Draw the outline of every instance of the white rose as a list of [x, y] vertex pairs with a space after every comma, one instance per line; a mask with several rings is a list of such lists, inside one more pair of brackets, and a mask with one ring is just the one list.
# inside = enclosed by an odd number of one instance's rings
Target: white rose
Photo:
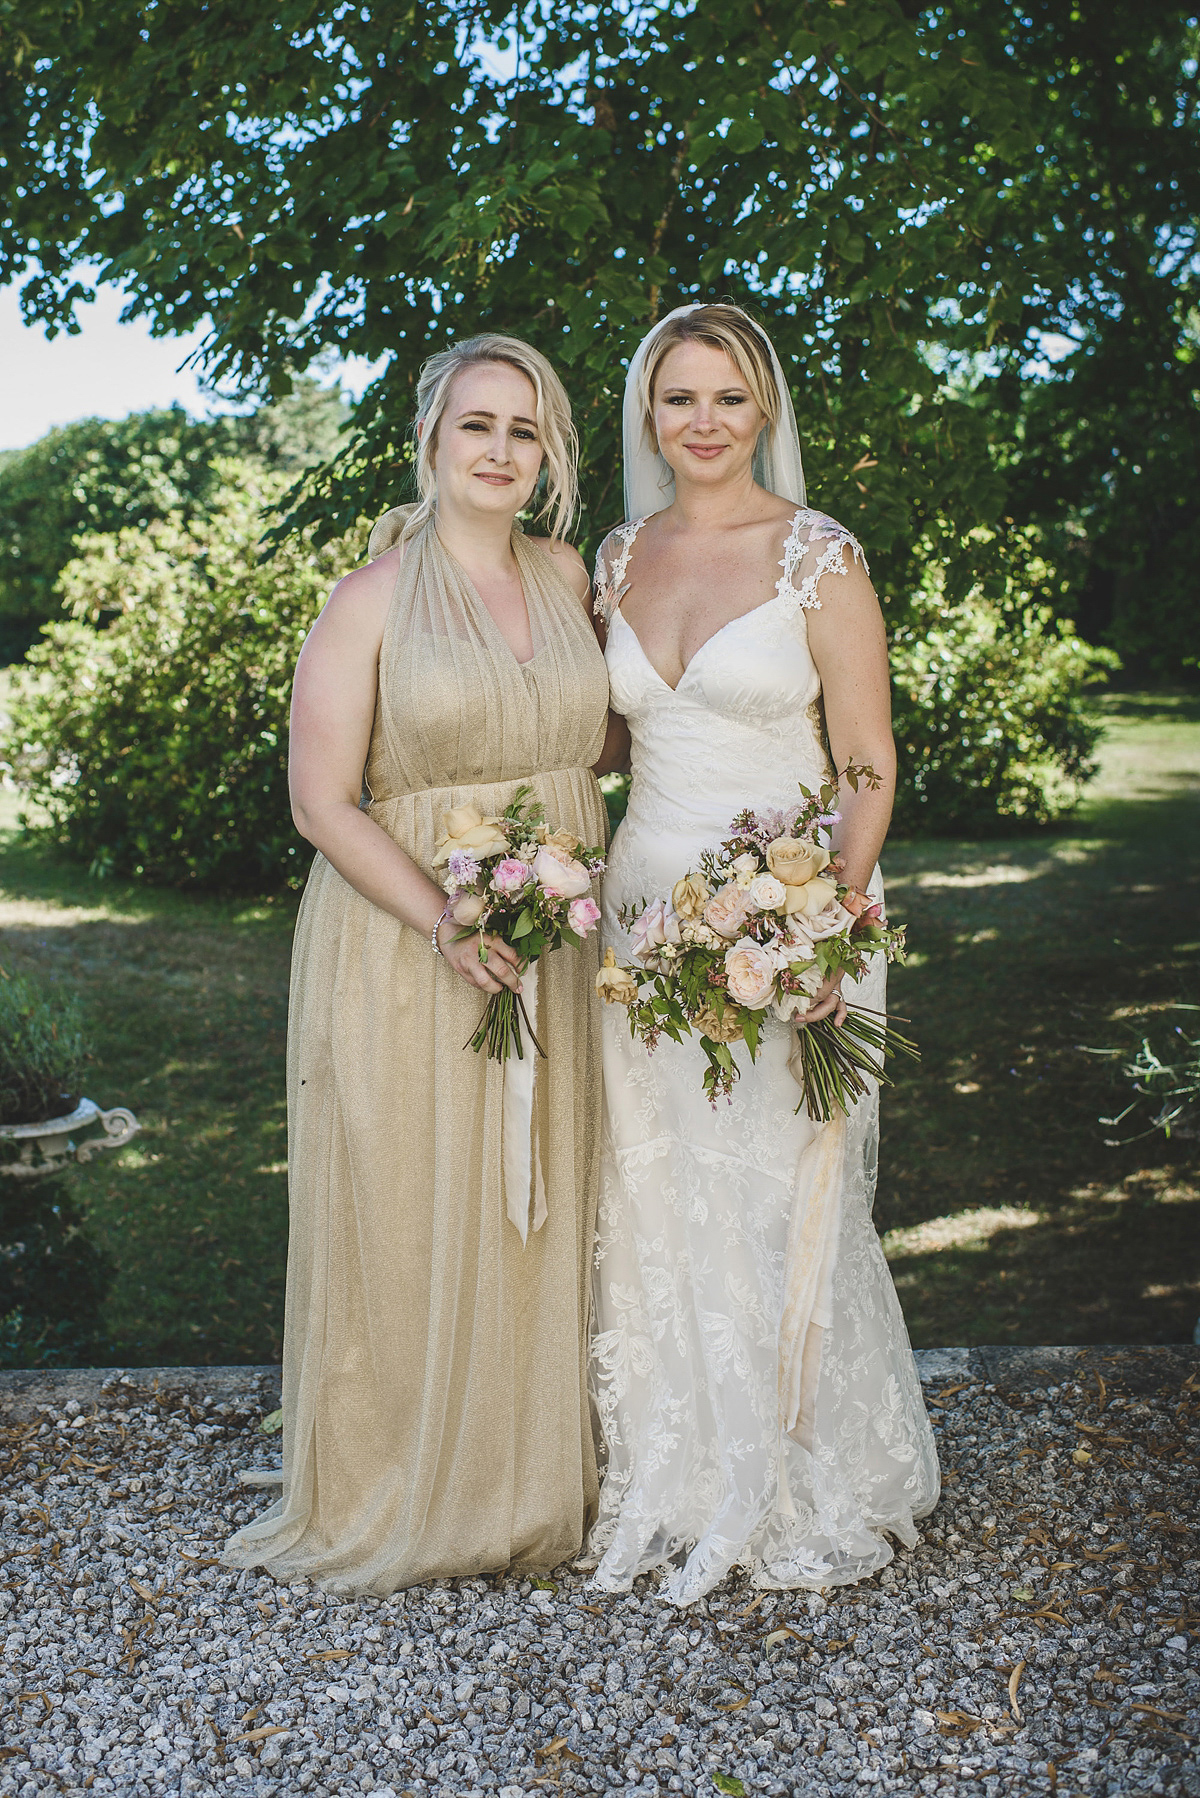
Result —
[[787, 890], [783, 883], [770, 873], [760, 873], [752, 880], [747, 890], [750, 898], [760, 911], [776, 911], [785, 903]]

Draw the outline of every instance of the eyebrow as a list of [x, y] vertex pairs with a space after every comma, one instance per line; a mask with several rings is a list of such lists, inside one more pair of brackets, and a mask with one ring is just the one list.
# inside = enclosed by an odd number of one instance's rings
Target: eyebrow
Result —
[[[458, 416], [459, 421], [469, 417], [480, 417], [495, 421], [498, 415], [493, 412], [478, 408], [468, 410]], [[536, 427], [536, 420], [514, 414], [511, 421], [515, 423], [529, 425]]]
[[[698, 390], [682, 385], [675, 384], [666, 387], [662, 390], [664, 394], [673, 393], [692, 393]], [[748, 393], [749, 389], [745, 383], [740, 383], [717, 390], [718, 394], [725, 394], [737, 392]]]

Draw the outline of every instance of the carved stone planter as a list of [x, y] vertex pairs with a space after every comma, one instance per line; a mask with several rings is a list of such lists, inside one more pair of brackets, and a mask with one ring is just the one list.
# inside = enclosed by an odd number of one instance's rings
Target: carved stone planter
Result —
[[20, 1178], [36, 1178], [62, 1170], [69, 1162], [85, 1163], [98, 1151], [122, 1148], [140, 1132], [141, 1126], [131, 1110], [117, 1107], [103, 1112], [91, 1099], [83, 1098], [71, 1114], [37, 1123], [0, 1126], [0, 1143], [15, 1143], [19, 1159], [0, 1163], [0, 1174]]

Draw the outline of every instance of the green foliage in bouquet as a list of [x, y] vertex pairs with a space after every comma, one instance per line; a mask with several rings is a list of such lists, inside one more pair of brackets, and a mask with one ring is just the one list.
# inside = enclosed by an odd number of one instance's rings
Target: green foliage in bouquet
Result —
[[330, 587], [359, 557], [342, 539], [317, 548], [303, 532], [289, 539], [269, 562], [261, 559], [263, 516], [282, 491], [284, 478], [231, 458], [217, 462], [219, 482], [207, 515], [187, 521], [177, 513], [140, 528], [85, 536], [60, 581], [72, 618], [48, 628], [13, 683], [8, 736], [0, 751], [51, 836], [100, 874], [136, 875], [165, 884], [258, 893], [303, 883], [309, 857], [291, 826], [286, 785], [287, 720], [293, 669], [301, 644]]
[[72, 1112], [81, 1095], [82, 1068], [88, 1056], [79, 1001], [73, 996], [47, 993], [20, 977], [0, 972], [0, 1125], [40, 1122]]

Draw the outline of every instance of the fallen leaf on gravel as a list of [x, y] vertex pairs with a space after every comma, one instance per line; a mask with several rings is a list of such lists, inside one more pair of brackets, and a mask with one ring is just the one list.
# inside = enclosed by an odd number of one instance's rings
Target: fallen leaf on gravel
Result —
[[180, 1550], [181, 1557], [189, 1562], [201, 1567], [219, 1566], [223, 1564], [218, 1557], [203, 1557], [190, 1554], [186, 1551]]
[[719, 1703], [713, 1708], [725, 1712], [736, 1712], [747, 1706], [750, 1701], [750, 1694], [736, 1682], [730, 1681], [726, 1683], [743, 1694], [738, 1700], [727, 1703]]
[[277, 1409], [264, 1417], [259, 1427], [261, 1433], [271, 1435], [278, 1433], [282, 1430], [283, 1422], [283, 1416], [282, 1409]]
[[1081, 1467], [1088, 1465], [1093, 1457], [1086, 1448], [1078, 1447], [1072, 1451], [1071, 1458], [1075, 1464]]
[[157, 1604], [164, 1593], [162, 1586], [157, 1593], [135, 1578], [131, 1578], [129, 1582], [131, 1589], [145, 1602], [149, 1604]]
[[1185, 1719], [1186, 1713], [1179, 1713], [1143, 1703], [1131, 1705], [1133, 1712], [1146, 1713], [1160, 1717], [1170, 1722], [1178, 1722]]
[[1034, 1593], [1032, 1589], [1027, 1587], [1014, 1587], [1012, 1595], [1015, 1599], [1022, 1600], [1030, 1600], [1034, 1598]]
[[533, 1589], [541, 1591], [546, 1591], [555, 1596], [558, 1591], [558, 1585], [552, 1580], [545, 1578], [536, 1578], [531, 1581]]
[[738, 1613], [739, 1617], [743, 1618], [747, 1617], [760, 1608], [764, 1601], [766, 1594], [760, 1594]]
[[45, 1690], [30, 1692], [19, 1693], [15, 1701], [18, 1704], [40, 1700], [44, 1706], [47, 1714], [51, 1713], [53, 1706], [50, 1698]]
[[784, 1626], [770, 1632], [764, 1640], [764, 1647], [768, 1649], [777, 1644], [789, 1638], [793, 1638], [799, 1641], [807, 1639], [788, 1626]]
[[730, 1798], [744, 1798], [745, 1788], [743, 1781], [735, 1777], [717, 1771], [712, 1775], [714, 1784], [720, 1792], [730, 1795]]
[[1025, 1660], [1021, 1660], [1013, 1670], [1008, 1681], [1008, 1691], [1011, 1708], [1014, 1716], [1018, 1722], [1022, 1721], [1022, 1713], [1018, 1703], [1017, 1694], [1019, 1685], [1027, 1664]]
[[352, 1651], [333, 1648], [321, 1651], [306, 1653], [305, 1660], [311, 1662], [322, 1662], [334, 1660], [343, 1660], [352, 1658]]
[[968, 1734], [984, 1726], [983, 1720], [961, 1711], [948, 1712], [937, 1709], [934, 1713], [944, 1734]]
[[249, 1732], [229, 1739], [231, 1744], [248, 1743], [254, 1743], [275, 1735], [289, 1733], [289, 1726], [265, 1726]]

